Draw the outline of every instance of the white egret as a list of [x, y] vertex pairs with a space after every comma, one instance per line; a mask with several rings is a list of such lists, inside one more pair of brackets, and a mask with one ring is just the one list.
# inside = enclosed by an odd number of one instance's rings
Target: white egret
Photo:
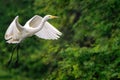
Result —
[[[18, 21], [18, 16], [15, 17], [15, 18], [8, 28], [5, 34], [5, 40], [7, 40], [7, 43], [12, 44], [17, 44], [24, 40], [25, 38], [35, 35], [40, 38], [45, 39], [54, 40], [60, 38], [60, 34], [61, 35], [63, 34], [59, 31], [53, 26], [48, 22], [46, 21], [49, 19], [58, 18], [57, 16], [47, 15], [46, 16], [42, 18], [41, 16], [36, 15], [34, 16], [29, 20], [28, 20], [24, 26], [20, 25], [20, 23]], [[12, 58], [13, 52], [12, 54], [10, 59], [10, 63]], [[15, 46], [14, 50], [16, 48]], [[17, 54], [18, 56], [18, 51]]]

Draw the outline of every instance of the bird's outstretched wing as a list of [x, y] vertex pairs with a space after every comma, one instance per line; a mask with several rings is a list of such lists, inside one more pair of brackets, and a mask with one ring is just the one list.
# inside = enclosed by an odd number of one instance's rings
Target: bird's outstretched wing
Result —
[[[61, 36], [59, 35], [61, 35], [63, 34], [59, 31], [53, 26], [48, 22], [46, 21], [41, 30], [34, 34], [40, 38], [47, 39], [54, 39], [52, 40], [57, 39]], [[38, 27], [38, 24], [39, 26], [43, 18], [40, 16], [36, 15], [30, 19], [29, 25], [34, 28], [37, 27]]]
[[19, 24], [18, 20], [18, 16], [17, 15], [10, 25], [7, 30], [5, 34], [5, 41], [6, 39], [8, 43], [18, 43], [16, 42], [18, 37], [18, 36], [20, 32], [21, 30], [22, 32], [23, 27]]
[[34, 34], [40, 38], [47, 39], [54, 39], [52, 40], [56, 39], [60, 38], [61, 37], [59, 36], [63, 34], [59, 31], [48, 22], [45, 22], [44, 26], [43, 27], [43, 28], [38, 32]]

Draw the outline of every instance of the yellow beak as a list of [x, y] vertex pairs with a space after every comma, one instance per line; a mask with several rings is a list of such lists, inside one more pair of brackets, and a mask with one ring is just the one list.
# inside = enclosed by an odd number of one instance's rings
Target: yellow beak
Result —
[[50, 18], [52, 19], [57, 18], [59, 17], [57, 16], [51, 16]]

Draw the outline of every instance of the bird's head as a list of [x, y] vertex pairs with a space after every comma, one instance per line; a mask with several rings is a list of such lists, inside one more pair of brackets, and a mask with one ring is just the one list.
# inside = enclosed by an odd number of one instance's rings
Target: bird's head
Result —
[[56, 16], [50, 15], [46, 15], [45, 17], [47, 20], [50, 19], [59, 18]]

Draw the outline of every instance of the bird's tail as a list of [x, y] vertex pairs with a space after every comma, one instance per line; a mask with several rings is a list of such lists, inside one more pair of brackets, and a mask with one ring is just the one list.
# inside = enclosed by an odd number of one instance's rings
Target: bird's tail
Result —
[[20, 40], [18, 39], [11, 39], [6, 42], [10, 44], [12, 43], [13, 44], [20, 43]]

